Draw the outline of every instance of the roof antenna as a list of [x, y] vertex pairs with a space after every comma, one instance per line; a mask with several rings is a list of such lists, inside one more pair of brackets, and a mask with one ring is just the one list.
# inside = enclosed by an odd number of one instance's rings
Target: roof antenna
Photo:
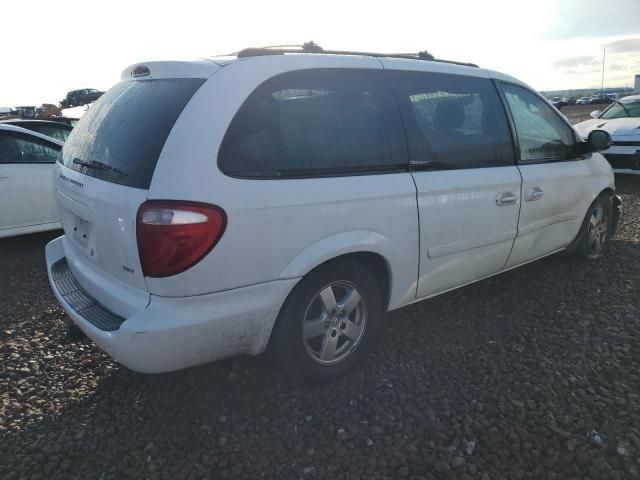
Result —
[[313, 41], [310, 41], [302, 44], [302, 50], [303, 52], [312, 53], [319, 53], [323, 52], [323, 48], [317, 44]]

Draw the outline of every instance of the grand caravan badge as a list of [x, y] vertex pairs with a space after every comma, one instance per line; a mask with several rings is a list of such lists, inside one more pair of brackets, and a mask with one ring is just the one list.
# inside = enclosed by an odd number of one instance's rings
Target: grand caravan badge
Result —
[[76, 186], [83, 189], [84, 185], [83, 183], [76, 180], [72, 179], [68, 177], [63, 174], [60, 174], [59, 177], [60, 179], [65, 181]]

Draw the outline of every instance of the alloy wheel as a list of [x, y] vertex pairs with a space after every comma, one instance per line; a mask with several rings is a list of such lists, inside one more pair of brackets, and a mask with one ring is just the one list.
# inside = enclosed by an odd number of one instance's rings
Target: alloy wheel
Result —
[[595, 256], [602, 253], [606, 244], [608, 233], [608, 223], [605, 209], [601, 203], [598, 203], [594, 209], [591, 216], [588, 227], [587, 240], [588, 250], [590, 255]]
[[367, 308], [366, 303], [357, 287], [349, 281], [337, 281], [323, 287], [312, 299], [305, 310], [302, 328], [302, 337], [306, 351], [313, 360], [321, 364], [330, 365], [338, 363], [346, 359], [356, 348], [364, 337], [367, 321]]

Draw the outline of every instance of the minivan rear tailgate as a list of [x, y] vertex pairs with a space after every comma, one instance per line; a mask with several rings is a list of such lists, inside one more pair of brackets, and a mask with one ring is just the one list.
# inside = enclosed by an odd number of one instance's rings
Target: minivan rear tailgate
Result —
[[[149, 295], [139, 258], [136, 234], [136, 219], [139, 206], [146, 201], [158, 159], [177, 119], [193, 95], [207, 78], [196, 78], [191, 74], [210, 75], [219, 68], [213, 64], [192, 63], [161, 62], [146, 66], [146, 75], [120, 82], [103, 95], [88, 109], [65, 143], [57, 163], [55, 173], [55, 192], [65, 236], [61, 243], [67, 259], [63, 277], [73, 276], [77, 285], [100, 306], [125, 319], [148, 305]], [[175, 74], [166, 78], [157, 78], [162, 72]], [[179, 72], [185, 73], [186, 78], [178, 78]]]
[[72, 272], [79, 284], [98, 302], [115, 313], [126, 318], [148, 305], [149, 296], [139, 260], [136, 235], [136, 218], [138, 207], [146, 200], [147, 194], [146, 190], [116, 184], [81, 174], [57, 163], [54, 182], [60, 218], [65, 234], [63, 242], [64, 252]]

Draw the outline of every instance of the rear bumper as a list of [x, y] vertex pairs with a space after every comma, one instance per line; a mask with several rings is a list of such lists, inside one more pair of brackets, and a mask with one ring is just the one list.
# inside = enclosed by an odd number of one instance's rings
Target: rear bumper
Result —
[[[70, 277], [61, 284], [60, 269], [65, 259], [61, 237], [47, 244], [46, 251], [47, 270], [51, 287], [56, 297], [74, 323], [102, 349], [117, 361], [132, 370], [144, 373], [158, 373], [176, 370], [242, 354], [259, 354], [266, 348], [272, 328], [281, 306], [298, 279], [275, 281], [212, 294], [177, 298], [150, 296], [150, 302], [146, 307], [127, 318], [123, 318], [101, 306], [93, 297], [84, 292], [69, 270]], [[94, 319], [111, 317], [112, 322], [102, 323]], [[75, 295], [74, 288], [78, 289], [79, 295]], [[67, 287], [75, 281], [75, 286]]]

